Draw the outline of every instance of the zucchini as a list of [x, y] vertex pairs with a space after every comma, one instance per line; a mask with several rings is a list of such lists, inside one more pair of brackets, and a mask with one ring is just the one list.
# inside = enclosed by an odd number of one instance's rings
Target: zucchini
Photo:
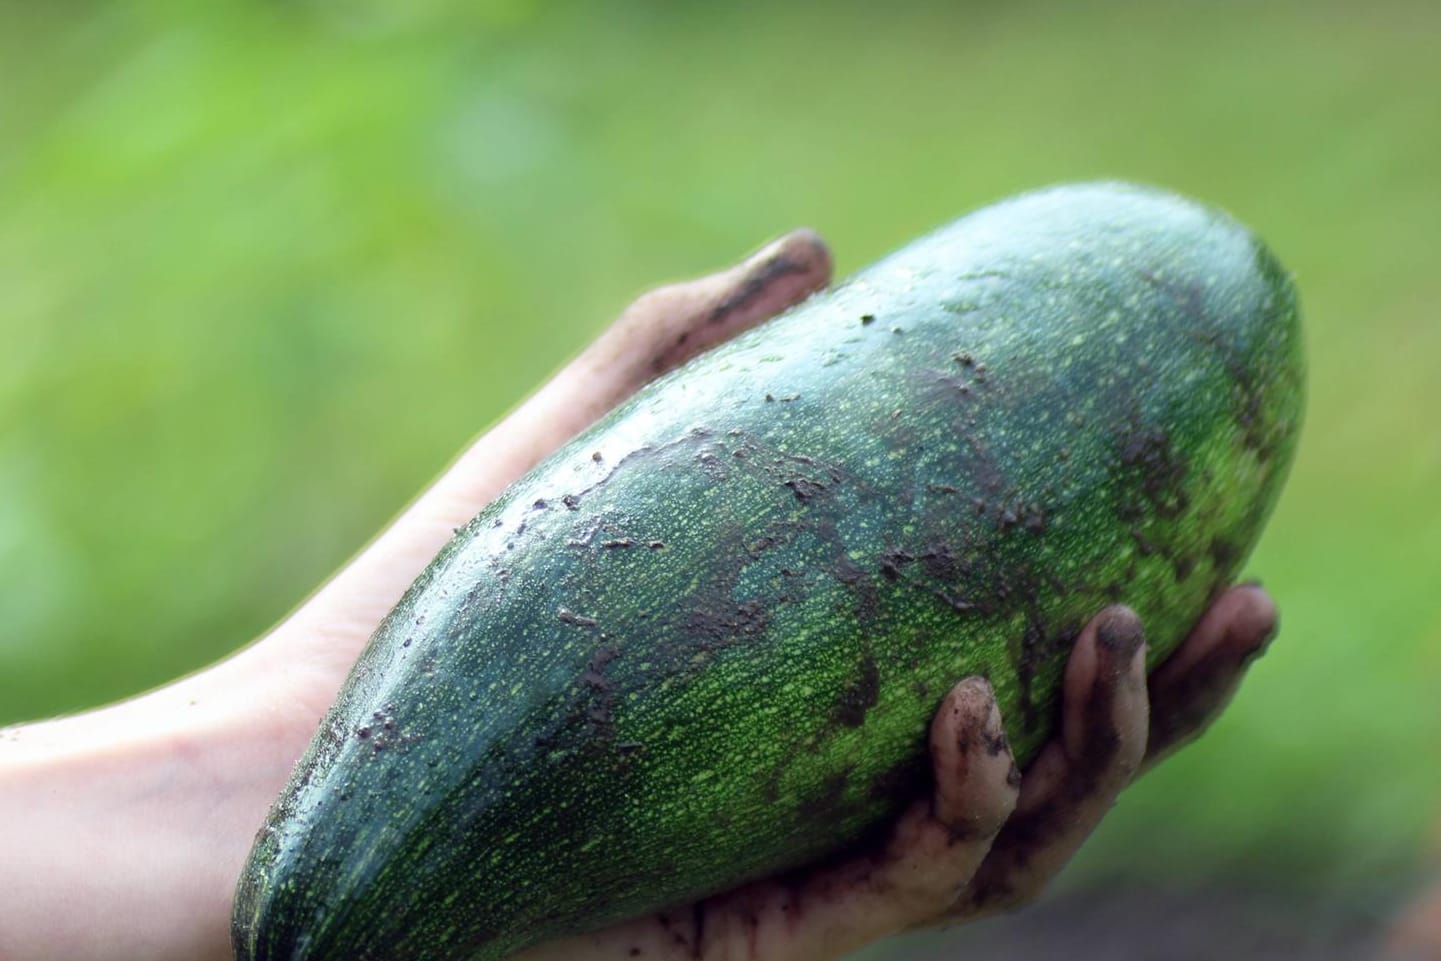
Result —
[[501, 958], [529, 944], [708, 895], [837, 852], [885, 824], [927, 783], [926, 728], [940, 698], [958, 678], [984, 674], [994, 686], [1018, 761], [1030, 759], [1053, 729], [1060, 672], [1078, 630], [1108, 602], [1127, 601], [1147, 624], [1152, 665], [1170, 651], [1248, 554], [1288, 472], [1302, 412], [1303, 360], [1296, 299], [1288, 275], [1259, 240], [1227, 216], [1164, 192], [1118, 183], [1036, 191], [982, 210], [917, 241], [837, 287], [649, 386], [514, 485], [456, 534], [377, 631], [259, 836], [236, 895], [232, 934], [240, 961], [463, 961]]

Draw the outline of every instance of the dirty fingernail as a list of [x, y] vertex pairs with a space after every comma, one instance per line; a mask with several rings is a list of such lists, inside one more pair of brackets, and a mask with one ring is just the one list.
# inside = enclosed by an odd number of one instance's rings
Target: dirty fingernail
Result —
[[[975, 689], [984, 700], [984, 716], [975, 716], [981, 722], [980, 743], [987, 756], [994, 758], [1009, 751], [1009, 745], [998, 707], [995, 701], [992, 689], [986, 681], [978, 679], [980, 685]], [[975, 707], [980, 708], [979, 702]]]
[[962, 728], [973, 731], [976, 726], [980, 727], [983, 734], [999, 723], [999, 714], [996, 707], [992, 688], [984, 678], [972, 677], [964, 680], [956, 686], [954, 694], [955, 706]]
[[[823, 265], [828, 271], [831, 257], [828, 247], [818, 234], [808, 228], [799, 228], [773, 241], [746, 258], [745, 265], [750, 268], [771, 264], [782, 265], [794, 271], [808, 271]], [[772, 265], [771, 270], [778, 269]]]
[[1102, 657], [1118, 668], [1128, 666], [1144, 644], [1144, 631], [1138, 616], [1129, 608], [1118, 606], [1109, 609], [1103, 613], [1097, 625], [1096, 634], [1097, 649]]

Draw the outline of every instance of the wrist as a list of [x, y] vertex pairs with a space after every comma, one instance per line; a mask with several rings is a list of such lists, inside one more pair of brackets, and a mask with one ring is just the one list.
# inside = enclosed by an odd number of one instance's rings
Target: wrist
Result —
[[234, 677], [251, 666], [231, 662], [134, 700], [82, 715], [0, 731], [0, 888], [8, 892], [0, 924], [0, 956], [8, 961], [129, 959], [201, 961], [228, 958], [228, 917], [234, 884], [255, 833], [313, 729], [315, 717], [307, 724], [267, 706], [288, 703]]

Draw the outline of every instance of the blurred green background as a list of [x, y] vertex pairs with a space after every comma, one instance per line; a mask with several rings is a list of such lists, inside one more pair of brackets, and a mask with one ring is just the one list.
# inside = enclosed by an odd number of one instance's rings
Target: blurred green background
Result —
[[1206, 739], [1130, 792], [1065, 883], [1104, 879], [1217, 880], [1386, 904], [1416, 870], [1441, 803], [1441, 606], [1434, 602], [1441, 563], [1441, 269], [1441, 7], [1428, 3], [611, 4], [389, 0], [80, 3], [0, 0], [0, 724], [112, 701], [208, 663], [263, 632], [356, 550], [478, 432], [544, 378], [648, 285], [721, 267], [783, 230], [806, 223], [830, 240], [843, 275], [940, 222], [1016, 190], [1059, 181], [1115, 176], [1163, 184], [1225, 207], [1260, 231], [1297, 274], [1309, 325], [1312, 388], [1307, 429], [1290, 486], [1251, 565], [1283, 605], [1284, 632], [1224, 720]]

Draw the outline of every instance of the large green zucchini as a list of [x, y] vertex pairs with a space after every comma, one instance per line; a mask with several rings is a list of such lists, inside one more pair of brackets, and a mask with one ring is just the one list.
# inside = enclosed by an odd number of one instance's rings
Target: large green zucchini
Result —
[[1287, 274], [1258, 239], [1226, 216], [1160, 191], [1106, 183], [1044, 190], [986, 208], [919, 240], [839, 286], [653, 384], [519, 481], [456, 535], [380, 627], [260, 835], [236, 897], [233, 937], [241, 961], [477, 961], [502, 957], [532, 942], [691, 899], [827, 855], [886, 823], [926, 783], [926, 723], [955, 680], [980, 673], [994, 684], [1018, 759], [1027, 760], [1053, 729], [1059, 673], [1078, 629], [1109, 601], [1129, 602], [1147, 624], [1153, 662], [1165, 655], [1249, 553], [1291, 460], [1302, 408], [1303, 366], [1296, 300]]

